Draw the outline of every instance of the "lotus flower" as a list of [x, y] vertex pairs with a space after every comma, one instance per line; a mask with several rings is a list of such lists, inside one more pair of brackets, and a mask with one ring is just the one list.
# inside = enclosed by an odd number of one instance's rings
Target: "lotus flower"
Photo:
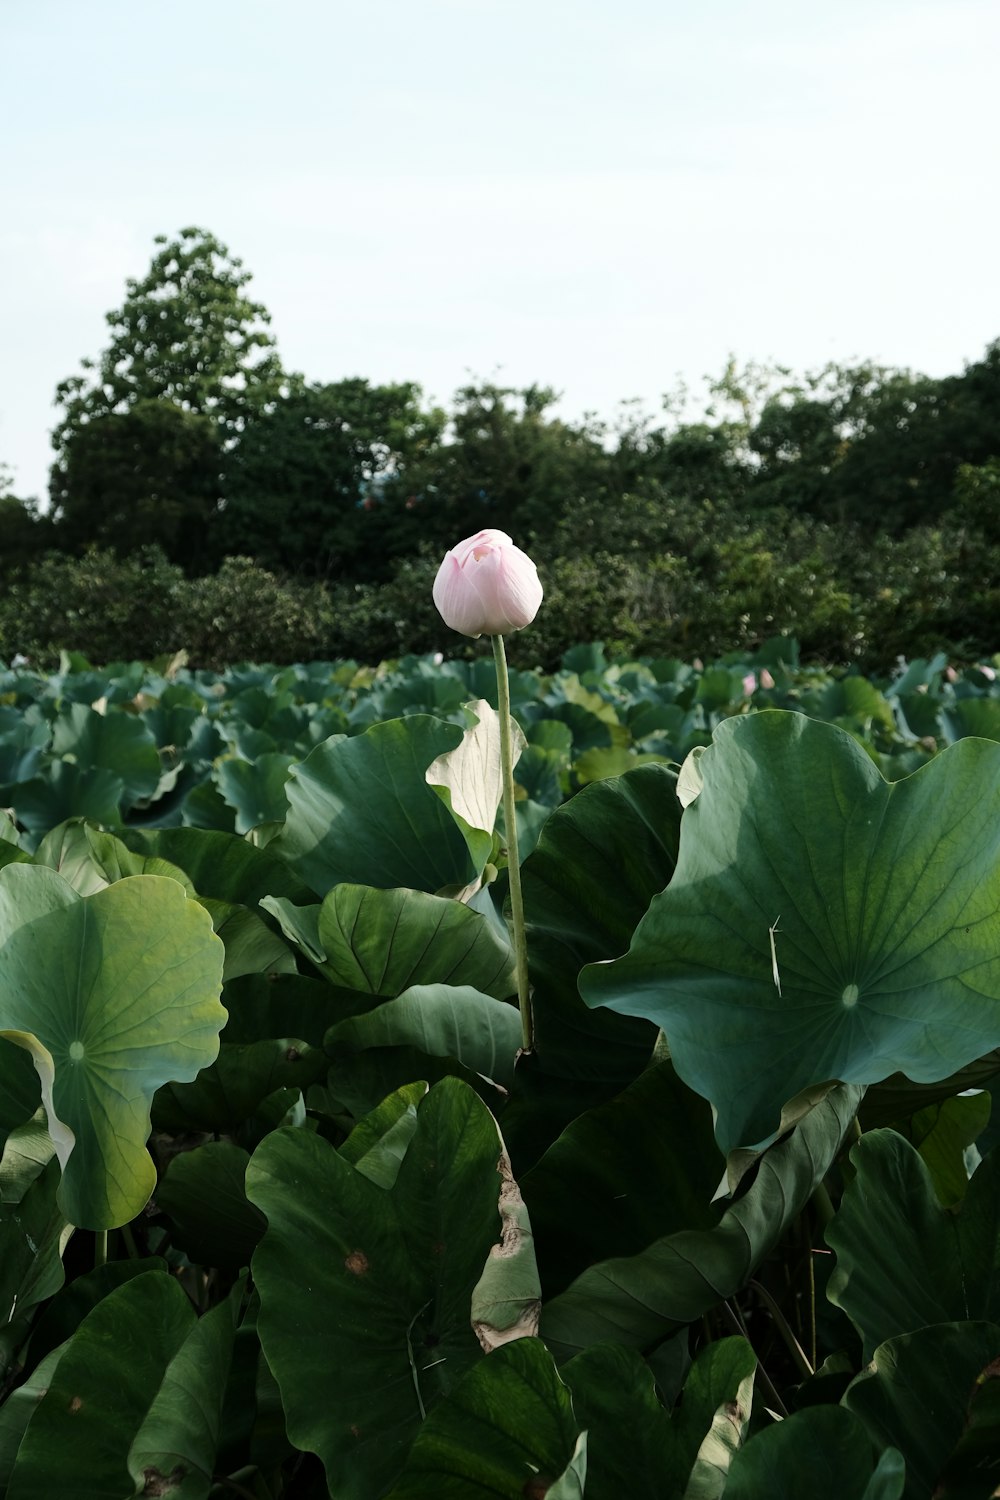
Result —
[[444, 621], [452, 629], [467, 636], [498, 635], [524, 628], [533, 620], [542, 601], [543, 592], [534, 562], [502, 531], [487, 528], [461, 542], [447, 553], [438, 571], [433, 588], [434, 602]]

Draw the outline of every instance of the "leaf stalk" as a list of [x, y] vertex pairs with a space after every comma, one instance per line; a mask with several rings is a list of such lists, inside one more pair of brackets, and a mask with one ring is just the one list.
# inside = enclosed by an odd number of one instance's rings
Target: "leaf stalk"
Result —
[[491, 637], [497, 678], [504, 818], [506, 833], [510, 902], [515, 958], [515, 972], [522, 1027], [522, 1051], [529, 1054], [533, 1049], [533, 1023], [531, 1010], [526, 936], [520, 875], [514, 789], [509, 680], [502, 633]]

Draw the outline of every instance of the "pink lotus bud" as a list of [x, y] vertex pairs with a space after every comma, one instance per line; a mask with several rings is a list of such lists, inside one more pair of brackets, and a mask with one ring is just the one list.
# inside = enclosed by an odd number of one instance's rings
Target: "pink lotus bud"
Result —
[[757, 686], [756, 673], [750, 672], [744, 676], [742, 681], [743, 691], [746, 696], [752, 696]]
[[543, 593], [534, 562], [504, 533], [494, 529], [486, 529], [461, 542], [447, 553], [438, 571], [433, 587], [434, 602], [445, 623], [455, 631], [472, 637], [501, 634], [524, 628], [533, 620], [542, 601]]
[[761, 671], [760, 676], [760, 685], [763, 689], [768, 690], [773, 689], [775, 685], [775, 681], [772, 675], [765, 666]]

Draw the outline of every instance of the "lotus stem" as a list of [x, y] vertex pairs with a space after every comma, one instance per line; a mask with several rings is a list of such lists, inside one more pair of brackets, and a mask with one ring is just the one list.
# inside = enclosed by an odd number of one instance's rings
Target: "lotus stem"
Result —
[[507, 664], [502, 633], [491, 636], [497, 679], [504, 817], [507, 847], [507, 862], [515, 959], [515, 972], [522, 1027], [522, 1051], [529, 1054], [533, 1049], [533, 1028], [530, 999], [527, 948], [519, 864], [514, 788], [509, 684]]

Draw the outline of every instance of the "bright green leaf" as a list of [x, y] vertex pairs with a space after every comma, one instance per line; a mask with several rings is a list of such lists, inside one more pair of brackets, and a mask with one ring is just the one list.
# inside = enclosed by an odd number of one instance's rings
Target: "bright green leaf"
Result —
[[69, 1221], [87, 1228], [116, 1227], [139, 1213], [153, 1190], [155, 1170], [145, 1150], [152, 1094], [166, 1079], [190, 1080], [215, 1058], [226, 1014], [219, 1001], [223, 952], [206, 913], [172, 880], [146, 876], [125, 879], [83, 900], [53, 870], [18, 864], [0, 871], [0, 1027], [6, 1037], [29, 1050], [40, 1078], [49, 1127], [63, 1171], [59, 1202]]

